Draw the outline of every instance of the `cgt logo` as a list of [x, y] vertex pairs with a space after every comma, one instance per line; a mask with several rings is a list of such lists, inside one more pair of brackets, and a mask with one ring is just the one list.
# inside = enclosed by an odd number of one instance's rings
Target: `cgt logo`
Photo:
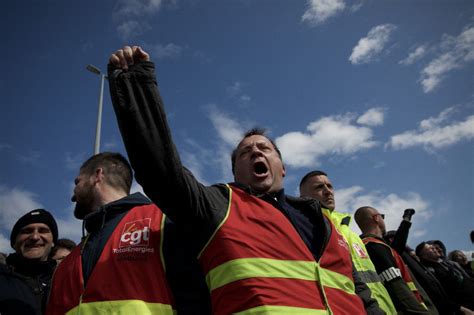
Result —
[[119, 248], [133, 246], [148, 246], [149, 242], [150, 232], [151, 218], [148, 218], [140, 220], [125, 223], [120, 239]]
[[357, 243], [353, 243], [353, 245], [352, 245], [354, 249], [361, 259], [362, 258], [368, 258], [367, 254], [366, 253], [362, 247], [358, 244]]

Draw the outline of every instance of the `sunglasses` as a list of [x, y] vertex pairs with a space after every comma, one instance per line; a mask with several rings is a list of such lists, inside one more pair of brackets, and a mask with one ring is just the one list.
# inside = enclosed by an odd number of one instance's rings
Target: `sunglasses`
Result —
[[371, 217], [375, 219], [376, 216], [380, 215], [380, 216], [383, 220], [385, 218], [385, 214], [382, 214], [378, 213], [374, 215]]

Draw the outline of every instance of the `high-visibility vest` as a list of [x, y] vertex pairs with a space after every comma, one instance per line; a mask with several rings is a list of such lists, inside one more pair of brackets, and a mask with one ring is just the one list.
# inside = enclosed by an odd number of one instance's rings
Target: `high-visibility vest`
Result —
[[200, 254], [198, 258], [204, 272], [211, 295], [213, 314], [366, 314], [361, 298], [356, 295], [352, 273], [352, 265], [347, 244], [343, 238], [331, 224], [331, 232], [324, 252], [317, 262], [294, 227], [283, 213], [267, 202], [236, 188], [229, 188], [229, 205], [226, 215]]
[[84, 284], [81, 251], [81, 245], [77, 246], [64, 260], [58, 267], [53, 277], [52, 286], [46, 313], [50, 315], [59, 314], [174, 314], [173, 306], [173, 298], [166, 279], [162, 253], [163, 231], [165, 216], [154, 204], [134, 207], [122, 218], [106, 243], [101, 254], [89, 277], [85, 288]]
[[347, 214], [324, 208], [322, 208], [323, 212], [331, 221], [348, 243], [351, 251], [352, 260], [357, 271], [362, 281], [366, 283], [370, 289], [372, 298], [376, 299], [380, 308], [384, 310], [388, 314], [396, 314], [396, 310], [388, 292], [377, 273], [374, 265], [369, 256], [364, 244], [359, 236], [349, 228], [351, 216]]
[[366, 244], [372, 242], [384, 245], [385, 246], [390, 249], [390, 251], [401, 274], [401, 277], [405, 282], [409, 288], [413, 293], [420, 304], [422, 305], [427, 309], [426, 305], [425, 305], [421, 295], [415, 285], [408, 269], [400, 255], [391, 247], [383, 241], [373, 237], [363, 237], [363, 243]]

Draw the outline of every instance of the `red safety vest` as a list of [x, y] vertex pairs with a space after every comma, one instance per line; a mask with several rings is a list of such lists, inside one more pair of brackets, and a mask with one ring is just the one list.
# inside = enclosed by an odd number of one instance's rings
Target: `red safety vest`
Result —
[[108, 240], [89, 278], [85, 289], [82, 269], [81, 246], [76, 247], [73, 251], [58, 267], [53, 277], [51, 291], [46, 313], [50, 315], [59, 314], [173, 314], [173, 298], [166, 279], [162, 251], [164, 215], [154, 204], [135, 207], [122, 218]]
[[408, 269], [408, 268], [399, 254], [391, 247], [383, 241], [373, 237], [367, 237], [363, 239], [363, 242], [366, 246], [370, 242], [381, 244], [389, 248], [391, 252], [397, 266], [401, 273], [401, 276], [415, 296], [418, 301], [426, 308], [422, 297], [415, 285]]
[[285, 215], [267, 202], [246, 193], [239, 189], [229, 187], [230, 193], [229, 207], [225, 218], [199, 255], [199, 260], [205, 274], [207, 283], [211, 293], [212, 305], [214, 314], [360, 314], [366, 314], [362, 301], [355, 293], [351, 262], [348, 246], [344, 239], [331, 224], [331, 234], [321, 259], [317, 262], [306, 245]]

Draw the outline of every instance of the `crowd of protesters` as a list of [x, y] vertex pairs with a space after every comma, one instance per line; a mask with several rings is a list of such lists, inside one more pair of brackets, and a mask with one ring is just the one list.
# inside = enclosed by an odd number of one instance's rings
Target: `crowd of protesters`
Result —
[[[245, 134], [231, 155], [234, 183], [204, 186], [182, 165], [169, 129], [163, 104], [157, 87], [153, 64], [147, 53], [137, 46], [126, 46], [111, 55], [108, 70], [111, 96], [118, 123], [130, 161], [118, 153], [106, 152], [92, 156], [82, 164], [77, 175], [72, 200], [75, 204], [74, 216], [83, 222], [83, 237], [78, 245], [70, 240], [58, 238], [58, 227], [51, 213], [44, 209], [35, 209], [22, 216], [12, 228], [10, 239], [14, 254], [0, 256], [0, 314], [309, 314], [474, 314], [474, 286], [473, 265], [462, 251], [456, 250], [446, 255], [445, 245], [439, 240], [421, 242], [414, 250], [406, 244], [415, 209], [406, 209], [401, 215], [401, 224], [397, 231], [386, 231], [384, 215], [369, 205], [357, 209], [354, 217], [363, 234], [359, 236], [349, 228], [351, 215], [336, 210], [334, 189], [327, 173], [318, 170], [309, 172], [300, 181], [300, 197], [287, 196], [282, 188], [286, 172], [279, 149], [262, 129], [255, 128]], [[149, 198], [140, 193], [130, 194], [133, 173]]]

